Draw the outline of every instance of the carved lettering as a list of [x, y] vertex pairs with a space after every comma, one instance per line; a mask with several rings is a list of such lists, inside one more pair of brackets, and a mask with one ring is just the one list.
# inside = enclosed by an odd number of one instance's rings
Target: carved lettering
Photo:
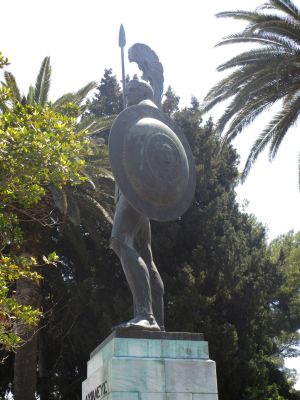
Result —
[[107, 381], [105, 381], [102, 386], [103, 394], [107, 394], [108, 392], [107, 385]]
[[108, 393], [108, 385], [107, 381], [104, 381], [103, 383], [99, 385], [94, 389], [87, 394], [85, 400], [95, 400], [100, 399], [105, 395]]

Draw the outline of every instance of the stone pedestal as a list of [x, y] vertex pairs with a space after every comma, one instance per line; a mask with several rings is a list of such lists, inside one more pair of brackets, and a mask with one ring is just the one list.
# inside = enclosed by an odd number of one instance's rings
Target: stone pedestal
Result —
[[142, 331], [140, 332], [114, 332], [99, 346], [92, 352], [87, 367], [87, 378], [82, 385], [82, 400], [95, 400], [99, 399], [108, 400], [218, 400], [215, 362], [209, 359], [208, 344], [203, 338], [202, 334], [182, 333], [152, 332]]

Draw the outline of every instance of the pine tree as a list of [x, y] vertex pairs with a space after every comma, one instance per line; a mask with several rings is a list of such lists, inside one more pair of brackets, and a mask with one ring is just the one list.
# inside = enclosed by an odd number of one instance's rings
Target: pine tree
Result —
[[88, 115], [93, 115], [99, 117], [105, 117], [118, 114], [122, 109], [122, 94], [120, 86], [117, 80], [115, 75], [113, 75], [112, 68], [104, 70], [104, 74], [99, 84], [96, 89], [96, 92], [93, 98], [88, 104]]
[[178, 108], [179, 105], [180, 97], [176, 95], [171, 86], [169, 86], [167, 90], [164, 94], [165, 97], [162, 106], [163, 112], [164, 112], [170, 116], [177, 111], [178, 111], [179, 107]]

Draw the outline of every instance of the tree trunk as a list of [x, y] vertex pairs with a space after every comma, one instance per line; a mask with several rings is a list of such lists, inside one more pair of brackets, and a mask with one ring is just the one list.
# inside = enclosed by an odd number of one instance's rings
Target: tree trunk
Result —
[[[37, 336], [36, 329], [30, 329], [19, 322], [16, 325], [16, 331], [21, 336], [25, 343], [17, 350], [15, 355], [14, 372], [14, 400], [35, 400], [37, 367]], [[36, 283], [29, 279], [25, 278], [22, 278], [17, 281], [16, 296], [17, 302], [23, 305], [30, 305], [35, 308], [40, 307], [41, 299], [40, 288]]]
[[38, 366], [39, 388], [39, 394], [40, 400], [48, 400], [49, 396], [49, 382], [47, 370], [45, 363], [45, 351], [44, 346], [45, 342], [44, 333], [42, 329], [39, 333], [38, 338]]

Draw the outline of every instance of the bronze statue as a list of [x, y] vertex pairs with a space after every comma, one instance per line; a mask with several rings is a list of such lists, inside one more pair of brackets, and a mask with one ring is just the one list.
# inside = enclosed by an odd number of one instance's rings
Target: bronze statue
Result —
[[[134, 310], [134, 318], [127, 323], [121, 324], [117, 328], [131, 329], [164, 330], [163, 303], [163, 283], [154, 263], [151, 250], [151, 242], [150, 221], [146, 216], [136, 210], [126, 199], [122, 192], [119, 190], [111, 238], [111, 247], [119, 257], [128, 283], [133, 294]], [[152, 107], [156, 107], [153, 102], [153, 92], [151, 86], [144, 82], [132, 81], [127, 85], [126, 96], [128, 106], [134, 105], [146, 100], [150, 101]]]
[[135, 79], [130, 81], [126, 89], [127, 108], [118, 115], [111, 129], [109, 141], [110, 161], [117, 185], [116, 207], [111, 238], [111, 247], [119, 257], [128, 283], [133, 296], [134, 310], [134, 318], [128, 322], [118, 325], [113, 329], [164, 331], [164, 325], [163, 282], [153, 260], [151, 248], [151, 236], [150, 219], [165, 221], [175, 219], [182, 215], [192, 201], [195, 185], [195, 173], [192, 154], [186, 139], [174, 122], [158, 108], [154, 101], [154, 92], [151, 85], [143, 80]]

